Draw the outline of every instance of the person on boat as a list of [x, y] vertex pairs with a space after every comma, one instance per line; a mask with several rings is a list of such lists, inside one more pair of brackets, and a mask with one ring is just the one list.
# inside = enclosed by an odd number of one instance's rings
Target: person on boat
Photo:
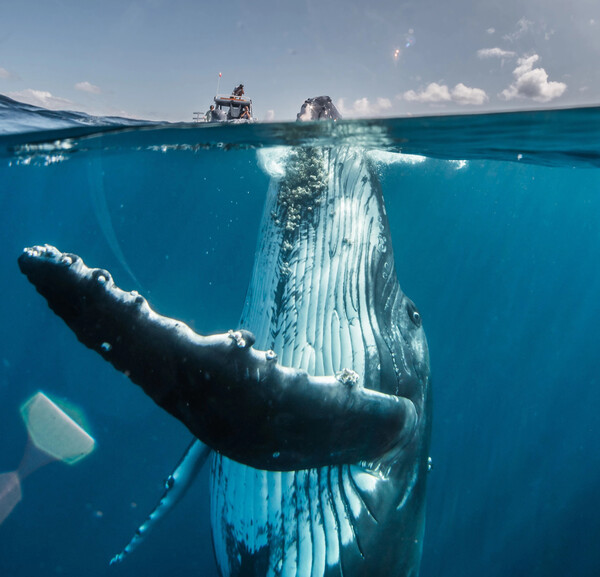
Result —
[[246, 104], [244, 107], [240, 116], [240, 119], [246, 119], [250, 120], [251, 118], [249, 110], [249, 108]]
[[205, 118], [207, 122], [211, 122], [213, 118], [213, 112], [215, 108], [212, 104], [207, 112], [206, 111]]
[[233, 92], [233, 96], [242, 97], [244, 94], [244, 86], [245, 85], [241, 84], [235, 88]]

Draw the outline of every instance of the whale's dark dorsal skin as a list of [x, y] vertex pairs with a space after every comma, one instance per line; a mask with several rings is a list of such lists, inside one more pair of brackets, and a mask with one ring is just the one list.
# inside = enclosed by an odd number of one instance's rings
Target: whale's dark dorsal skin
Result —
[[[312, 576], [417, 576], [423, 537], [430, 426], [429, 359], [419, 312], [401, 290], [396, 277], [390, 233], [380, 187], [363, 151], [346, 146], [324, 150], [307, 148], [291, 151], [284, 176], [271, 182], [264, 213], [255, 266], [238, 331], [209, 336], [198, 335], [183, 323], [156, 314], [141, 295], [120, 290], [106, 270], [88, 268], [79, 257], [48, 246], [27, 248], [18, 260], [22, 271], [80, 339], [146, 391], [154, 401], [186, 425], [193, 435], [216, 452], [211, 467], [211, 517], [215, 555], [222, 577]], [[340, 117], [327, 96], [306, 100], [300, 115], [309, 120]], [[183, 479], [187, 464], [206, 458], [207, 450], [201, 448], [179, 467]]]

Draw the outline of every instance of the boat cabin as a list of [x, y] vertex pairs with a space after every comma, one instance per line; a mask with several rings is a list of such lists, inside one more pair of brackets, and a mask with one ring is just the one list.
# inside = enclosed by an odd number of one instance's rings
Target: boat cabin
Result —
[[246, 119], [253, 120], [252, 107], [252, 100], [244, 97], [229, 95], [218, 95], [214, 97], [215, 109], [213, 112], [213, 121], [234, 120], [240, 119], [245, 108], [248, 107], [249, 118]]

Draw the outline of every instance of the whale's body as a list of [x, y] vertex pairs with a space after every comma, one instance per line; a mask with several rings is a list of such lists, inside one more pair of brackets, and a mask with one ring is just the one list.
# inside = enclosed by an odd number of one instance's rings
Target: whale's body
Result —
[[[196, 437], [215, 450], [211, 466], [211, 521], [216, 562], [223, 577], [417, 576], [423, 539], [430, 428], [429, 357], [419, 312], [401, 290], [396, 275], [390, 233], [380, 186], [365, 154], [359, 149], [345, 146], [326, 149], [302, 148], [290, 152], [283, 177], [272, 180], [265, 207], [254, 268], [238, 332], [208, 337], [199, 336], [181, 323], [155, 314], [141, 296], [119, 290], [105, 270], [87, 268], [79, 258], [46, 246], [27, 250], [20, 259], [21, 269], [81, 340], [141, 386], [160, 405], [183, 422]], [[169, 508], [208, 453], [198, 441], [175, 471], [158, 511]], [[307, 100], [301, 114], [331, 117], [332, 104]]]
[[[422, 330], [410, 318], [413, 307], [400, 290], [395, 273], [391, 240], [379, 184], [362, 150], [348, 147], [327, 150], [293, 151], [284, 178], [271, 184], [264, 212], [254, 270], [240, 325], [254, 333], [257, 347], [276, 351], [283, 365], [301, 368], [314, 375], [329, 375], [350, 367], [360, 375], [368, 375], [373, 387], [382, 392], [410, 398], [422, 418], [411, 442], [372, 462], [338, 465], [282, 473], [254, 469], [217, 454], [212, 467], [211, 514], [215, 552], [222, 575], [288, 575], [318, 577], [325, 575], [416, 575], [421, 551], [428, 435], [427, 350]], [[310, 192], [310, 182], [326, 183]], [[295, 214], [300, 214], [300, 221], [289, 223]], [[294, 181], [303, 191], [293, 190]]]

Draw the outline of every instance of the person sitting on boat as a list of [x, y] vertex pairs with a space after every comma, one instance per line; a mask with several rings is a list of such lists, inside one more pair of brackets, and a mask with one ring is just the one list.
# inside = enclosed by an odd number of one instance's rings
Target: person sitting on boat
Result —
[[235, 88], [233, 92], [233, 96], [242, 97], [244, 94], [244, 86], [245, 85], [241, 84]]
[[206, 112], [205, 117], [205, 118], [207, 122], [211, 122], [213, 118], [213, 112], [215, 108], [214, 105], [211, 105], [209, 110]]
[[248, 105], [245, 105], [240, 115], [240, 119], [251, 119], [251, 118]]

